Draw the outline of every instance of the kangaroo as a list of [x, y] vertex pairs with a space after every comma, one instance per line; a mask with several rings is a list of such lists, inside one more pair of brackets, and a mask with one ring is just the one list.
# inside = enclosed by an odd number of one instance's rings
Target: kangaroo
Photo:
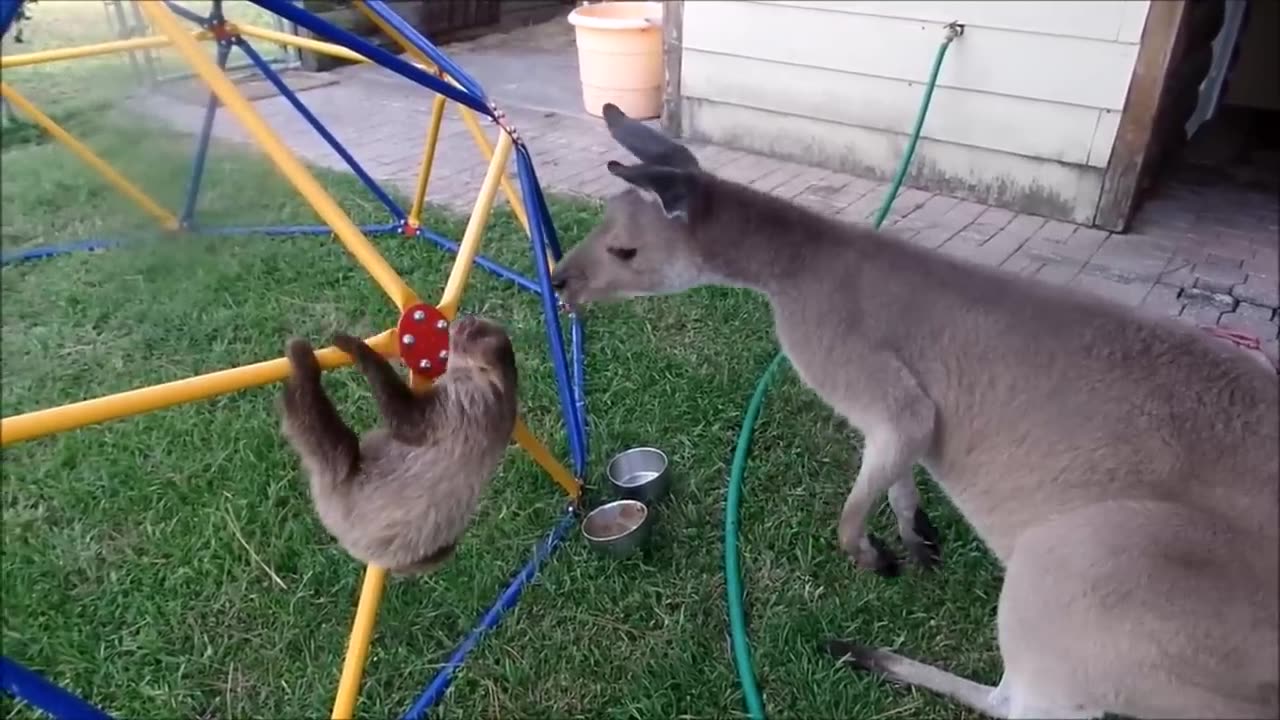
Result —
[[860, 568], [880, 569], [886, 549], [866, 533], [867, 514], [887, 491], [903, 511], [915, 500], [909, 472], [916, 461], [925, 467], [1004, 568], [996, 631], [1005, 672], [997, 687], [983, 685], [889, 651], [831, 638], [823, 646], [851, 666], [936, 692], [992, 717], [1276, 718], [1280, 713], [1280, 492], [1280, 377], [1244, 352], [1174, 320], [1154, 319], [1084, 293], [951, 258], [882, 232], [844, 223], [710, 174], [687, 148], [606, 104], [603, 114], [611, 136], [641, 163], [607, 162], [608, 170], [631, 186], [608, 201], [603, 221], [556, 266], [552, 284], [569, 307], [629, 297], [671, 295], [703, 284], [747, 288], [768, 297], [781, 346], [801, 379], [866, 438], [862, 462], [839, 519], [837, 541]]
[[469, 315], [451, 328], [448, 369], [435, 385], [415, 395], [384, 358], [358, 338], [339, 334], [333, 344], [351, 357], [369, 382], [384, 424], [359, 437], [344, 423], [321, 386], [319, 366], [310, 344], [301, 339], [290, 340], [285, 348], [292, 370], [281, 397], [282, 432], [302, 460], [316, 512], [324, 527], [352, 557], [399, 575], [413, 575], [436, 570], [455, 554], [455, 549], [508, 446], [517, 415], [517, 375], [515, 355], [509, 338], [500, 325]]

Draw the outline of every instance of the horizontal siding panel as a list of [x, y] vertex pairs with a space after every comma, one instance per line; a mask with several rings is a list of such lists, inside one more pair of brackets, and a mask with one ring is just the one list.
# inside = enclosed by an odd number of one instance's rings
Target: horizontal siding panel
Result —
[[958, 21], [969, 27], [980, 27], [1111, 41], [1138, 42], [1136, 37], [1131, 40], [1125, 38], [1135, 10], [1140, 11], [1139, 17], [1145, 17], [1148, 0], [971, 0], [918, 1], [908, 0], [763, 0], [765, 4], [772, 4], [839, 12], [900, 18], [939, 23]]
[[[1100, 193], [1103, 170], [935, 141], [922, 137], [906, 181], [909, 186], [1066, 221], [1091, 224]], [[902, 135], [690, 98], [682, 101], [682, 113], [690, 139], [727, 145], [748, 151], [861, 176], [889, 179], [900, 161], [904, 143]]]
[[[682, 59], [682, 95], [900, 134], [908, 134], [917, 114], [923, 90], [923, 84], [805, 67], [783, 65], [767, 61], [687, 50]], [[950, 88], [937, 88], [921, 135], [932, 139], [1077, 164], [1087, 163], [1101, 110]]]
[[[925, 81], [943, 34], [940, 26], [902, 19], [838, 13], [774, 4], [701, 0], [684, 4], [683, 44], [685, 48], [844, 72], [919, 82]], [[951, 47], [939, 77], [939, 86], [1002, 94], [1105, 109], [1122, 109], [1138, 46], [1111, 42], [980, 28], [974, 28]]]

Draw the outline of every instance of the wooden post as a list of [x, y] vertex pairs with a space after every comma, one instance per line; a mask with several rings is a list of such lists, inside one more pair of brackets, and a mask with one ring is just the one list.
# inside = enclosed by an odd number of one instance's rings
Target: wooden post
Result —
[[1112, 151], [1108, 162], [1094, 219], [1094, 225], [1115, 232], [1125, 232], [1132, 217], [1135, 199], [1148, 156], [1171, 64], [1177, 56], [1177, 45], [1186, 12], [1186, 0], [1159, 0], [1150, 3], [1138, 53]]
[[664, 86], [663, 109], [661, 123], [663, 130], [672, 137], [680, 137], [683, 132], [681, 112], [682, 99], [681, 93], [682, 51], [683, 17], [684, 5], [683, 0], [665, 0], [663, 19]]

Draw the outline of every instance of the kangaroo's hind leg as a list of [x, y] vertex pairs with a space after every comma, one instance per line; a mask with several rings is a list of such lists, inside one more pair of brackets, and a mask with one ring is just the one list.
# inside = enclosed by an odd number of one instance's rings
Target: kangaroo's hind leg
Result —
[[333, 344], [353, 358], [357, 368], [366, 378], [369, 383], [380, 414], [393, 436], [403, 441], [413, 442], [423, 431], [425, 415], [422, 411], [423, 398], [417, 397], [387, 360], [358, 338], [338, 333], [333, 339]]
[[291, 376], [284, 381], [284, 390], [280, 400], [283, 432], [312, 474], [345, 479], [356, 470], [360, 457], [359, 438], [343, 421], [325, 392], [320, 379], [321, 371], [311, 346], [305, 339], [293, 339], [287, 343], [285, 352], [291, 366]]

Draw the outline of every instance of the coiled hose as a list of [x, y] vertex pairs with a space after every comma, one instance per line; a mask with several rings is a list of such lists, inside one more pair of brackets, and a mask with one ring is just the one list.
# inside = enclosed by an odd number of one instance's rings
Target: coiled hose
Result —
[[[733, 656], [748, 715], [753, 720], [765, 720], [763, 699], [757, 685], [751, 655], [744, 609], [744, 587], [741, 575], [739, 552], [739, 510], [750, 442], [763, 405], [765, 394], [785, 356], [780, 350], [760, 377], [747, 407], [732, 461], [724, 517], [724, 561], [727, 600]], [[963, 26], [954, 22], [947, 25], [945, 38], [938, 48], [909, 141], [889, 189], [873, 221], [873, 227], [878, 229], [884, 222], [903, 182], [914, 154], [942, 63], [951, 42], [962, 34]]]

